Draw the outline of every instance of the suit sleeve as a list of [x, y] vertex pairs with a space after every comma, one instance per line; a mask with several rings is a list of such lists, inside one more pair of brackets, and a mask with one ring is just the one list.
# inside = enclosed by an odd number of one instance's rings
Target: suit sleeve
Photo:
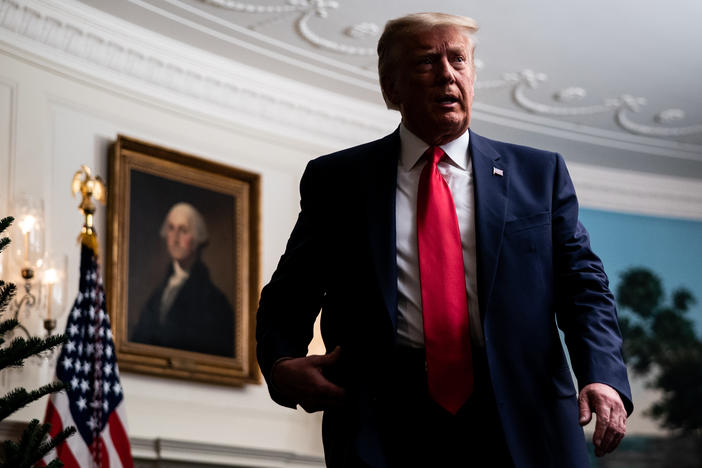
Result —
[[622, 342], [614, 297], [609, 288], [609, 282], [600, 258], [591, 250], [588, 232], [578, 219], [578, 204], [574, 188], [564, 161], [560, 155], [556, 155], [556, 163], [553, 202], [553, 229], [556, 313], [559, 327], [563, 330], [571, 359], [571, 363], [577, 378], [579, 389], [590, 383], [604, 383], [617, 390], [622, 398], [628, 414], [632, 412], [633, 406], [626, 368], [621, 352]]
[[257, 342], [257, 358], [273, 400], [282, 405], [294, 408], [297, 404], [281, 396], [271, 384], [270, 375], [273, 365], [282, 357], [301, 357], [307, 355], [308, 345], [312, 338], [314, 321], [320, 310], [324, 295], [322, 255], [325, 240], [322, 232], [323, 198], [322, 179], [318, 176], [314, 160], [308, 164], [300, 182], [301, 208], [297, 221], [288, 241], [286, 248], [270, 281], [262, 290], [257, 316], [256, 338]]

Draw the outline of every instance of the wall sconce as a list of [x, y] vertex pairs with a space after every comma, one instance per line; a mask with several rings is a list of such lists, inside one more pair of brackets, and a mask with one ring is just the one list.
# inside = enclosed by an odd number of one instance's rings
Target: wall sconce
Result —
[[56, 328], [57, 318], [62, 316], [67, 307], [67, 255], [55, 255], [49, 257], [45, 264], [42, 275], [41, 302], [40, 300], [39, 314], [43, 321], [44, 328], [49, 336], [53, 331]]
[[[56, 256], [47, 254], [45, 250], [45, 234], [43, 201], [37, 197], [22, 195], [15, 199], [13, 206], [13, 214], [16, 219], [12, 227], [12, 246], [9, 271], [15, 278], [20, 277], [24, 287], [20, 297], [15, 299], [10, 306], [10, 311], [15, 319], [20, 320], [20, 314], [28, 319], [34, 312], [41, 318], [47, 334], [51, 334], [56, 326], [56, 319], [62, 315], [66, 308], [66, 285], [67, 259], [65, 255]], [[26, 327], [21, 322], [19, 326], [29, 338], [30, 334]]]

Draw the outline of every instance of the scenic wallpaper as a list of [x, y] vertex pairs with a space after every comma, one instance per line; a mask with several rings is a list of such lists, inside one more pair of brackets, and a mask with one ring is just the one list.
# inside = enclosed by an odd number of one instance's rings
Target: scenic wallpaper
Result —
[[[633, 215], [581, 208], [581, 220], [590, 233], [592, 246], [603, 261], [619, 306], [620, 325], [625, 338], [625, 356], [629, 368], [635, 411], [628, 423], [627, 435], [617, 452], [601, 459], [592, 458], [592, 468], [630, 468], [647, 467], [702, 468], [702, 274], [702, 221]], [[591, 438], [592, 424], [585, 430]]]

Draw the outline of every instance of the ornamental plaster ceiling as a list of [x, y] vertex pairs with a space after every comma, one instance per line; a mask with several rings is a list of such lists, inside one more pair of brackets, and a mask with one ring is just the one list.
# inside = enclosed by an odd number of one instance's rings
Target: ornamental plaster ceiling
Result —
[[[473, 16], [480, 24], [477, 53], [478, 77], [473, 125], [488, 135], [560, 150], [580, 146], [577, 152], [582, 163], [702, 180], [702, 56], [699, 51], [702, 41], [702, 2], [691, 0], [669, 0], [665, 5], [647, 0], [591, 0], [587, 2], [556, 0], [496, 0], [480, 2], [461, 0], [396, 0], [390, 1], [340, 0], [79, 0], [81, 4], [221, 58], [293, 80], [305, 86], [323, 89], [381, 109], [382, 102], [377, 83], [375, 47], [380, 30], [387, 20], [414, 11], [432, 10]], [[564, 146], [553, 148], [544, 136], [560, 138]], [[13, 0], [1, 0], [9, 6]], [[531, 137], [540, 132], [541, 139]]]
[[385, 21], [409, 12], [433, 10], [473, 16], [481, 26], [477, 55], [479, 70], [477, 102], [564, 120], [573, 123], [636, 134], [660, 137], [683, 143], [702, 143], [702, 27], [702, 1], [670, 0], [665, 3], [636, 0], [592, 0], [585, 2], [554, 0], [494, 0], [487, 2], [456, 0], [397, 0], [393, 1], [349, 0], [84, 0], [80, 1], [152, 30], [228, 58], [350, 96], [379, 103], [374, 45]]

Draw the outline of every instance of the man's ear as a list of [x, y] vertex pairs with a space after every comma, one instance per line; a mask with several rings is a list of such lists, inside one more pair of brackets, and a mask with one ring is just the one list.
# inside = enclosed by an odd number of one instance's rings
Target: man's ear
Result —
[[400, 103], [400, 99], [397, 90], [395, 81], [390, 77], [384, 77], [381, 81], [381, 88], [384, 96], [393, 106], [399, 107]]

